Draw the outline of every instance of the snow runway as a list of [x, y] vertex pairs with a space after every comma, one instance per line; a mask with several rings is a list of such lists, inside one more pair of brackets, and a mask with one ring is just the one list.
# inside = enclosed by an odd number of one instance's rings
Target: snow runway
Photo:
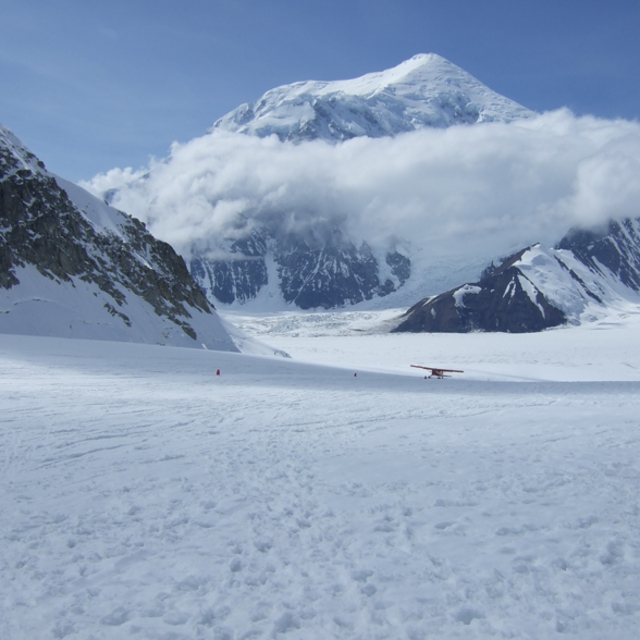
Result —
[[[636, 639], [640, 618], [640, 481], [639, 383], [633, 380], [597, 382], [488, 382], [478, 379], [424, 380], [420, 374], [338, 369], [293, 361], [185, 349], [0, 335], [0, 493], [2, 501], [0, 568], [0, 636], [9, 640], [28, 638], [227, 638], [539, 638], [560, 637]], [[404, 366], [404, 354], [397, 341], [387, 351], [379, 335], [380, 355], [391, 368]], [[296, 340], [280, 338], [276, 346], [295, 352]], [[353, 357], [333, 355], [331, 360], [346, 365]], [[298, 343], [309, 353], [313, 346], [307, 337]]]

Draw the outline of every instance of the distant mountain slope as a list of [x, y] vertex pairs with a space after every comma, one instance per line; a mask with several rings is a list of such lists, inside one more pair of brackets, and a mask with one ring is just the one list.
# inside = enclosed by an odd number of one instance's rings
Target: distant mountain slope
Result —
[[618, 309], [623, 311], [631, 305], [640, 305], [640, 218], [610, 222], [605, 230], [598, 232], [579, 230], [571, 230], [554, 249], [546, 249], [538, 244], [523, 250], [503, 261], [499, 266], [488, 269], [478, 282], [465, 284], [445, 293], [420, 300], [404, 314], [394, 331], [425, 332], [467, 332], [472, 331], [533, 332], [567, 323], [577, 324], [582, 321], [596, 318], [607, 310]]
[[531, 111], [491, 90], [468, 73], [434, 53], [417, 55], [391, 69], [350, 80], [328, 82], [308, 81], [282, 86], [269, 91], [255, 103], [242, 105], [216, 122], [212, 129], [219, 129], [264, 137], [275, 134], [282, 140], [295, 141], [317, 139], [340, 141], [360, 136], [377, 137], [390, 136], [424, 127], [446, 127], [456, 124], [470, 124], [486, 121], [508, 121], [532, 115]]
[[242, 306], [264, 312], [296, 307], [306, 309], [407, 307], [422, 299], [402, 321], [400, 331], [533, 331], [597, 316], [604, 307], [635, 303], [640, 278], [637, 221], [611, 222], [606, 232], [574, 231], [557, 244], [571, 227], [634, 216], [638, 199], [637, 176], [640, 165], [640, 128], [636, 123], [575, 116], [565, 109], [538, 115], [496, 93], [458, 67], [434, 54], [420, 54], [389, 70], [334, 82], [301, 82], [272, 89], [254, 104], [243, 105], [217, 121], [208, 134], [172, 147], [171, 156], [137, 172], [119, 169], [94, 178], [94, 192], [147, 221], [185, 254], [190, 271], [210, 301], [234, 308]]
[[[211, 129], [264, 137], [275, 134], [281, 140], [299, 142], [318, 139], [330, 142], [339, 142], [359, 136], [376, 137], [392, 136], [422, 128], [497, 121], [506, 122], [532, 116], [533, 112], [491, 90], [465, 71], [436, 54], [419, 54], [391, 69], [350, 80], [327, 82], [300, 82], [272, 89], [254, 104], [245, 104], [218, 120]], [[396, 247], [373, 247], [349, 236], [346, 229], [318, 227], [305, 234], [283, 234], [281, 230], [252, 223], [250, 236], [211, 241], [208, 245], [227, 255], [227, 259], [210, 259], [208, 251], [194, 251], [189, 270], [211, 300], [226, 304], [242, 304], [257, 299], [271, 300], [278, 299], [301, 308], [336, 308], [386, 296], [401, 289], [412, 275], [411, 258]]]
[[319, 232], [311, 238], [289, 234], [283, 235], [268, 228], [254, 228], [250, 237], [220, 242], [229, 258], [223, 259], [209, 259], [206, 254], [195, 253], [190, 261], [191, 274], [210, 298], [224, 304], [243, 303], [262, 297], [283, 301], [303, 309], [320, 308], [326, 309], [356, 304], [374, 297], [388, 295], [402, 286], [410, 274], [410, 260], [396, 250], [374, 253], [366, 243], [356, 244], [337, 229], [324, 235]]
[[153, 238], [142, 223], [106, 205], [78, 187], [48, 173], [43, 164], [7, 129], [0, 127], [0, 332], [116, 340], [212, 348], [233, 351], [237, 349], [207, 300], [190, 276], [183, 261], [169, 245]]

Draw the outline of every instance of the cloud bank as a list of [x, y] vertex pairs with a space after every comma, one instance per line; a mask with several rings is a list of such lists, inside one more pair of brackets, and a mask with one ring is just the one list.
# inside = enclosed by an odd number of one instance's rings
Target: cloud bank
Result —
[[394, 239], [434, 256], [500, 256], [538, 241], [553, 245], [573, 226], [593, 228], [612, 218], [640, 215], [640, 123], [575, 116], [563, 109], [525, 120], [509, 123], [491, 123], [412, 132], [392, 138], [357, 138], [337, 145], [316, 141], [297, 144], [217, 131], [183, 144], [174, 143], [168, 159], [154, 160], [144, 170], [114, 169], [81, 185], [98, 195], [116, 189], [112, 204], [146, 222], [152, 233], [188, 256], [193, 244], [215, 247], [221, 237], [238, 237], [257, 224], [299, 233], [316, 226], [329, 229], [337, 224], [354, 238], [380, 248]]

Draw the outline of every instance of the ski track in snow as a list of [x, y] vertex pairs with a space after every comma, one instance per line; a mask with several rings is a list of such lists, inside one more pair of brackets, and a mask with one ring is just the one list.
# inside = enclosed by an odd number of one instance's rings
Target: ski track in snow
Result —
[[469, 380], [426, 381], [420, 376], [313, 366], [299, 362], [184, 349], [0, 335], [0, 492], [2, 503], [0, 562], [0, 638], [162, 639], [327, 638], [524, 638], [637, 639], [640, 617], [639, 382], [484, 382]]

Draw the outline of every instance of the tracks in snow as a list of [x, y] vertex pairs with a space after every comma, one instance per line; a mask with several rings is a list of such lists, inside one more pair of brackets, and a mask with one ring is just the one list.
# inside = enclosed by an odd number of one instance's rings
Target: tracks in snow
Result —
[[638, 440], [634, 423], [640, 401], [631, 386], [515, 385], [507, 393], [498, 386], [431, 386], [423, 392], [386, 392], [362, 378], [339, 385], [265, 385], [232, 372], [221, 380], [156, 368], [125, 371], [106, 359], [92, 374], [52, 362], [38, 373], [3, 360], [1, 378], [3, 504], [0, 596], [6, 604], [0, 623], [3, 638], [42, 637], [67, 638], [255, 638], [465, 637], [469, 632], [482, 637], [548, 637], [563, 631], [594, 639], [614, 630], [617, 638], [636, 638], [640, 581]]

